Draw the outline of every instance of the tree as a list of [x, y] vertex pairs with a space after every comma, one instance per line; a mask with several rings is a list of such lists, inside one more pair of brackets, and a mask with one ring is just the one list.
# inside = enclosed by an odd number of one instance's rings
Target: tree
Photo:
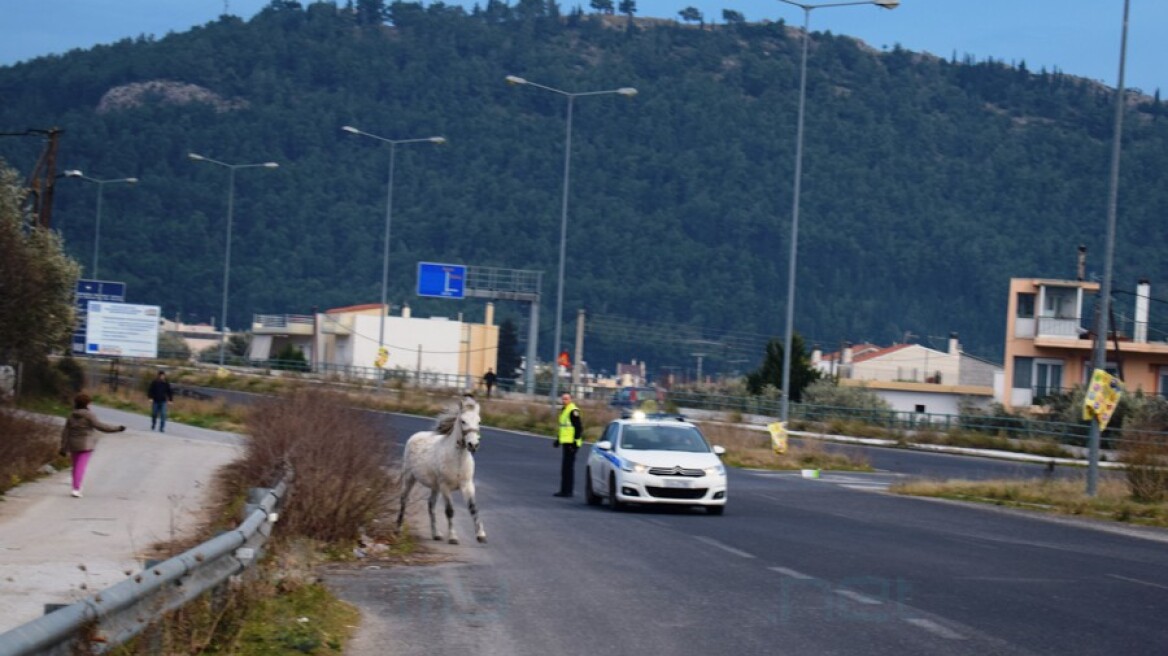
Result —
[[506, 319], [500, 324], [497, 359], [497, 370], [500, 377], [504, 379], [509, 379], [516, 376], [522, 361], [519, 349], [518, 331], [514, 322], [510, 319]]
[[181, 336], [175, 332], [163, 332], [159, 334], [158, 345], [158, 357], [166, 359], [188, 360], [191, 355], [191, 350], [189, 346]]
[[[747, 387], [749, 392], [756, 395], [761, 394], [767, 386], [782, 388], [783, 353], [783, 341], [775, 337], [768, 342], [764, 359], [758, 370], [747, 375]], [[800, 403], [804, 389], [821, 378], [821, 373], [811, 365], [809, 356], [806, 351], [802, 337], [796, 333], [792, 338], [793, 355], [790, 376], [791, 389], [789, 395], [791, 401]]]
[[637, 11], [637, 6], [635, 0], [620, 0], [618, 7], [619, 12], [627, 16], [628, 16], [630, 22]]
[[591, 0], [590, 5], [592, 9], [599, 13], [610, 15], [614, 14], [614, 5], [613, 0]]
[[689, 6], [679, 12], [679, 15], [683, 21], [690, 22], [698, 22], [700, 26], [704, 26], [704, 17], [701, 11], [692, 6]]
[[29, 362], [41, 360], [51, 353], [65, 348], [75, 325], [73, 299], [80, 270], [79, 265], [65, 254], [59, 233], [39, 227], [20, 210], [23, 192], [17, 173], [0, 160], [0, 287], [0, 362]]
[[734, 10], [724, 9], [722, 12], [723, 21], [727, 24], [741, 24], [745, 22], [745, 18], [742, 13]]

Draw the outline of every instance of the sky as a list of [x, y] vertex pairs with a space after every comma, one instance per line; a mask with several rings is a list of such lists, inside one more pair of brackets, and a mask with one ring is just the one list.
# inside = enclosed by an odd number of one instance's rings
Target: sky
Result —
[[[864, 5], [819, 8], [811, 12], [811, 29], [856, 37], [877, 48], [895, 46], [945, 57], [971, 55], [979, 61], [989, 58], [1015, 64], [1024, 62], [1031, 71], [1054, 70], [1099, 81], [1113, 88], [1118, 82], [1124, 0], [902, 0], [900, 7], [892, 11]], [[269, 0], [0, 0], [0, 67], [32, 58], [116, 41], [148, 34], [158, 38], [212, 21], [225, 11], [249, 20]], [[1168, 93], [1168, 0], [1131, 0], [1124, 87], [1140, 89], [1151, 95], [1157, 88]], [[639, 17], [677, 18], [678, 11], [690, 5], [700, 10], [708, 22], [721, 22], [724, 8], [739, 12], [749, 21], [784, 19], [788, 24], [803, 25], [804, 10], [776, 0], [637, 0]], [[587, 12], [588, 0], [560, 0], [561, 7], [583, 6]], [[448, 4], [474, 5], [473, 0], [448, 0]]]

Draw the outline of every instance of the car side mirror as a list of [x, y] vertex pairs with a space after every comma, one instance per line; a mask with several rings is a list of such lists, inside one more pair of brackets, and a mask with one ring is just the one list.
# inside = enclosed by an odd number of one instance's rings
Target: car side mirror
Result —
[[614, 448], [611, 442], [607, 440], [598, 441], [595, 446], [599, 449], [603, 451], [610, 451]]
[[719, 445], [714, 445], [712, 448], [713, 453], [716, 455], [721, 456], [726, 453], [726, 449]]

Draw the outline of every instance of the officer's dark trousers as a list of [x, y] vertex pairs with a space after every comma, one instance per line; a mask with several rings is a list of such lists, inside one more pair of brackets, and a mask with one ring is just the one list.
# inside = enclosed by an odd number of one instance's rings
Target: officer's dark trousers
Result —
[[560, 447], [562, 454], [560, 494], [571, 495], [574, 491], [574, 482], [575, 460], [578, 449], [574, 444], [565, 444]]

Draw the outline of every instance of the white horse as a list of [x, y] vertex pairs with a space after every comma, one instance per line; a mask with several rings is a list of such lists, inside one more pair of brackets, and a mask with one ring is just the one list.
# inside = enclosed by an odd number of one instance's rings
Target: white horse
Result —
[[443, 496], [448, 527], [449, 544], [459, 544], [453, 521], [452, 493], [456, 490], [460, 490], [467, 504], [475, 525], [477, 541], [486, 543], [486, 534], [478, 514], [475, 497], [473, 452], [478, 448], [480, 420], [479, 405], [469, 393], [460, 399], [457, 409], [439, 416], [435, 430], [419, 432], [410, 437], [405, 446], [402, 466], [401, 505], [397, 521], [398, 531], [402, 527], [408, 498], [415, 483], [420, 483], [431, 490], [428, 505], [433, 540], [441, 540], [435, 516], [435, 505], [439, 494]]

